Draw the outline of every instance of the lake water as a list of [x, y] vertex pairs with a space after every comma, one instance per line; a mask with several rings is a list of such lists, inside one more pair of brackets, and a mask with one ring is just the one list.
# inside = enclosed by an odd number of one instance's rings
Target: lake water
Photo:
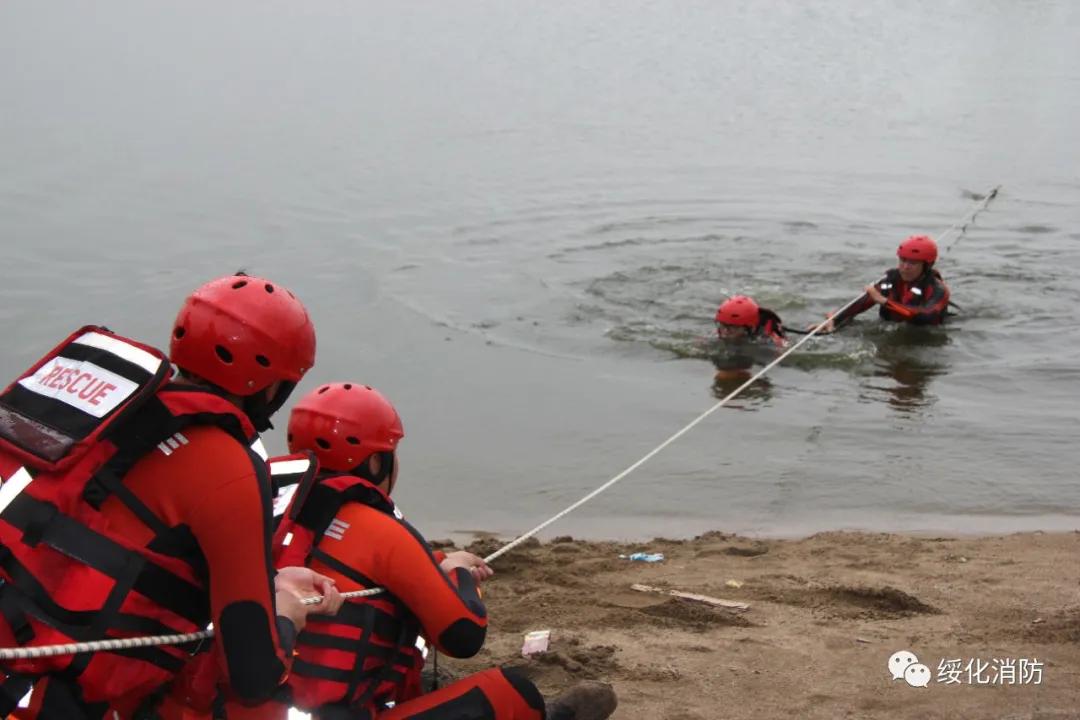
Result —
[[913, 232], [939, 233], [973, 209], [975, 195], [1001, 183], [1001, 194], [938, 263], [963, 311], [943, 330], [883, 327], [870, 312], [841, 335], [818, 339], [623, 481], [551, 528], [551, 533], [593, 537], [687, 535], [710, 529], [783, 535], [835, 529], [994, 531], [1080, 527], [1078, 370], [1080, 286], [1080, 5], [1068, 1], [755, 2], [357, 2], [8, 2], [0, 4], [0, 328], [0, 370], [11, 379], [73, 328], [92, 322], [161, 345], [184, 294], [211, 277], [243, 268], [287, 285], [307, 303], [319, 331], [319, 361], [300, 391], [330, 379], [371, 383], [394, 400], [406, 424], [398, 502], [429, 537], [480, 529], [512, 534], [528, 529], [617, 474], [716, 402], [712, 364], [694, 356], [694, 337], [710, 335], [716, 305], [732, 292], [749, 293], [799, 328], [843, 304], [893, 264], [896, 243]]

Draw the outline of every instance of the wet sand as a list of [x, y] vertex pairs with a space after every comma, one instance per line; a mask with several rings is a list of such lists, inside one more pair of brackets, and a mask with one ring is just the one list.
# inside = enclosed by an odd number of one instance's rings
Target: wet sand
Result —
[[[440, 670], [456, 676], [494, 664], [522, 667], [548, 694], [578, 679], [600, 679], [613, 683], [621, 701], [615, 719], [710, 720], [714, 718], [1000, 718], [1042, 720], [1080, 717], [1080, 533], [1027, 533], [999, 537], [963, 538], [832, 532], [797, 540], [756, 540], [714, 532], [686, 541], [658, 540], [646, 543], [584, 542], [566, 538], [527, 545], [500, 558], [484, 591], [492, 622], [488, 645], [478, 657], [463, 662], [440, 657]], [[929, 670], [930, 685], [916, 688], [888, 672], [889, 657], [899, 650], [911, 650]], [[635, 582], [749, 604], [743, 612], [630, 589]], [[526, 660], [519, 655], [524, 633], [538, 628], [552, 631], [549, 652]], [[664, 552], [665, 561], [651, 564], [618, 558], [636, 551]], [[485, 537], [468, 548], [487, 555], [501, 544]], [[942, 660], [961, 660], [955, 676], [942, 670]]]

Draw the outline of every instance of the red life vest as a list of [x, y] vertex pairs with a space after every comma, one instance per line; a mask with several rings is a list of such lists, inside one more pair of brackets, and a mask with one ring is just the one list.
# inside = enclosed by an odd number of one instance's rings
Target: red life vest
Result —
[[759, 338], [765, 338], [769, 340], [778, 347], [782, 347], [786, 338], [780, 317], [773, 311], [763, 308], [759, 308], [759, 323], [753, 330], [752, 337]]
[[[887, 271], [884, 279], [878, 286], [881, 292], [889, 299], [905, 305], [928, 305], [931, 297], [937, 288], [941, 288], [943, 292], [943, 300], [939, 302], [940, 309], [929, 318], [918, 322], [918, 324], [940, 324], [946, 319], [949, 296], [949, 290], [942, 277], [936, 269], [932, 269], [911, 283], [904, 281], [896, 268]], [[890, 321], [906, 321], [907, 318], [900, 316], [886, 305], [879, 307], [879, 315], [882, 319]]]
[[[122, 484], [123, 475], [144, 455], [156, 449], [168, 455], [187, 440], [178, 431], [195, 424], [218, 426], [247, 446], [256, 434], [247, 416], [221, 395], [195, 387], [167, 384], [173, 373], [167, 358], [157, 349], [119, 337], [101, 327], [87, 326], [75, 332], [0, 394], [0, 620], [20, 646], [35, 646], [133, 636], [196, 632], [210, 621], [205, 562], [194, 540], [183, 527], [169, 527]], [[96, 654], [69, 655], [5, 662], [5, 672], [33, 676], [55, 673], [79, 682], [88, 702], [107, 699], [115, 692], [164, 683], [182, 667], [189, 654], [180, 646], [160, 646]], [[155, 533], [154, 541], [143, 547], [111, 530], [99, 508], [112, 494]], [[110, 673], [108, 663], [123, 663], [123, 673]]]
[[[309, 616], [306, 627], [297, 638], [294, 661], [289, 680], [291, 700], [297, 707], [311, 711], [329, 704], [362, 709], [392, 701], [400, 702], [419, 694], [423, 657], [416, 645], [420, 625], [407, 607], [393, 596], [385, 593], [348, 600], [336, 616]], [[319, 476], [315, 457], [303, 453], [271, 461], [271, 473], [278, 485], [297, 484], [297, 488], [272, 542], [276, 567], [307, 565], [314, 559], [366, 588], [378, 585], [358, 570], [318, 549], [324, 534], [333, 537], [341, 531], [334, 518], [345, 503], [361, 503], [402, 519], [392, 500], [369, 481], [353, 475]], [[296, 474], [273, 470], [276, 463], [288, 462]]]

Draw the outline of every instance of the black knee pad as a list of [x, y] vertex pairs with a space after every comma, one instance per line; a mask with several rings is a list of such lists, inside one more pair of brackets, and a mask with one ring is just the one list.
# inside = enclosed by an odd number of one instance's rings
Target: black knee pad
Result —
[[519, 671], [513, 668], [499, 668], [503, 675], [510, 684], [526, 702], [529, 707], [543, 713], [545, 706], [544, 698], [534, 683], [527, 678]]

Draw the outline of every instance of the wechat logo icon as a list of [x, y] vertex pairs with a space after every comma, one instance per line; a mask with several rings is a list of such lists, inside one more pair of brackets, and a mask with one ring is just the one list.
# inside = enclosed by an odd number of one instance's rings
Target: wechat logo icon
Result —
[[929, 667], [919, 662], [915, 654], [906, 650], [896, 652], [889, 658], [887, 668], [893, 680], [903, 679], [912, 687], [927, 687], [931, 679], [931, 673]]

